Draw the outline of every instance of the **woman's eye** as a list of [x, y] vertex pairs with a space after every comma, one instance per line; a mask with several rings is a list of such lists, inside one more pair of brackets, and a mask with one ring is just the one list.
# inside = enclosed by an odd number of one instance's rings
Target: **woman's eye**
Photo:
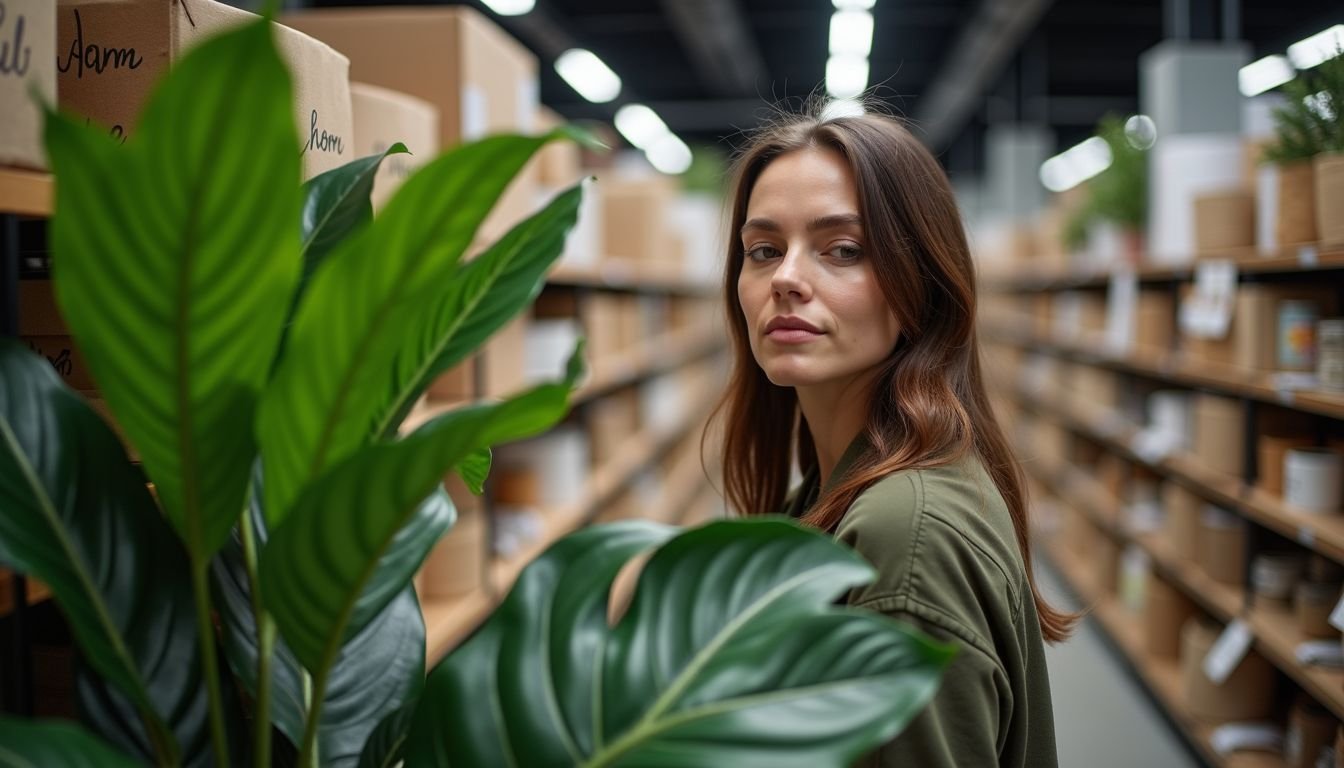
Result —
[[753, 261], [763, 261], [775, 258], [779, 255], [779, 251], [774, 247], [766, 245], [759, 245], [747, 250], [745, 255]]
[[857, 246], [853, 245], [842, 245], [834, 248], [831, 252], [836, 259], [842, 261], [853, 261], [857, 260], [861, 257], [862, 253], [861, 249]]

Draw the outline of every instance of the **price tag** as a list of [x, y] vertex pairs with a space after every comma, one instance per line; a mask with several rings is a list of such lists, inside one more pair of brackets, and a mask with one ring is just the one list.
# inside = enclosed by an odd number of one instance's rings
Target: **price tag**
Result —
[[1279, 752], [1282, 748], [1284, 737], [1283, 729], [1274, 723], [1230, 723], [1216, 728], [1210, 736], [1210, 745], [1218, 755], [1226, 756], [1235, 752], [1250, 751]]
[[1298, 248], [1297, 255], [1297, 259], [1300, 266], [1311, 267], [1317, 266], [1319, 262], [1319, 253], [1314, 245], [1303, 245]]
[[1337, 629], [1344, 631], [1344, 594], [1341, 599], [1332, 612], [1329, 618], [1329, 623]]
[[1224, 683], [1240, 663], [1250, 649], [1253, 639], [1249, 626], [1241, 619], [1234, 619], [1225, 629], [1203, 660], [1202, 668], [1209, 680], [1220, 686]]
[[1299, 544], [1310, 549], [1314, 548], [1315, 544], [1315, 537], [1313, 531], [1305, 527], [1300, 527], [1297, 532], [1296, 539]]

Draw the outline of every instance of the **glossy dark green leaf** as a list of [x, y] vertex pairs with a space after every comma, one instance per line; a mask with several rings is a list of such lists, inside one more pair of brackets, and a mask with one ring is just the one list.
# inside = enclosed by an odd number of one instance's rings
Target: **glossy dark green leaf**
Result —
[[104, 398], [141, 458], [170, 520], [196, 557], [206, 557], [225, 541], [242, 505], [254, 450], [252, 424], [258, 396], [269, 369], [298, 275], [299, 164], [288, 73], [276, 52], [266, 23], [256, 22], [207, 41], [184, 56], [152, 97], [133, 137], [121, 147], [81, 120], [49, 114], [45, 136], [57, 180], [55, 214], [51, 223], [55, 289], [60, 306]]
[[457, 469], [460, 476], [471, 492], [478, 495], [482, 493], [492, 464], [492, 451], [487, 447], [470, 454], [459, 463]]
[[[430, 673], [407, 744], [406, 765], [638, 766], [642, 768], [709, 768], [713, 766], [843, 766], [895, 736], [932, 696], [953, 650], [877, 614], [833, 606], [833, 599], [871, 578], [872, 570], [856, 554], [824, 535], [780, 518], [715, 523], [683, 534], [662, 546], [643, 569], [630, 608], [613, 630], [605, 622], [605, 591], [602, 606], [573, 607], [594, 584], [575, 584], [594, 568], [611, 569], [611, 563], [591, 555], [591, 544], [606, 535], [601, 527], [573, 535], [589, 547], [562, 541], [527, 568], [505, 602], [481, 630]], [[451, 715], [484, 693], [491, 695], [485, 715], [462, 720]]]
[[79, 396], [64, 387], [48, 363], [13, 342], [0, 342], [0, 559], [48, 584], [69, 623], [86, 661], [129, 699], [152, 731], [135, 736], [139, 723], [121, 724], [109, 718], [93, 723], [106, 737], [122, 742], [124, 733], [145, 758], [166, 748], [186, 757], [206, 749], [209, 739], [204, 685], [200, 669], [187, 557], [182, 545], [155, 507], [139, 470], [131, 464], [115, 434]]
[[393, 386], [388, 393], [389, 401], [379, 416], [378, 434], [392, 436], [420, 394], [441, 373], [452, 368], [476, 350], [483, 342], [534, 301], [545, 283], [547, 273], [563, 251], [566, 236], [576, 223], [583, 188], [578, 184], [558, 196], [543, 210], [521, 222], [481, 255], [460, 267], [457, 276], [436, 294], [425, 317], [403, 339], [393, 369]]
[[402, 762], [405, 743], [415, 711], [418, 699], [409, 699], [405, 706], [390, 713], [374, 730], [370, 735], [358, 762], [358, 768], [394, 768]]
[[405, 182], [374, 221], [338, 247], [316, 273], [289, 329], [286, 352], [262, 401], [258, 427], [267, 481], [265, 511], [273, 528], [289, 514], [306, 486], [371, 440], [389, 401], [390, 375], [399, 346], [423, 324], [426, 311], [454, 279], [460, 259], [484, 219], [510, 181], [542, 144], [559, 133], [542, 137], [496, 136], [457, 148], [425, 166]]
[[397, 142], [382, 153], [361, 158], [321, 174], [304, 183], [301, 228], [301, 237], [303, 260], [303, 284], [307, 281], [324, 258], [348, 237], [371, 221], [373, 217], [371, 195], [376, 175], [382, 162], [388, 155], [410, 153], [403, 143]]
[[540, 433], [558, 421], [567, 410], [568, 395], [582, 371], [580, 347], [572, 357], [566, 381], [543, 385], [502, 403], [472, 405], [437, 417], [400, 442], [369, 445], [332, 468], [308, 488], [288, 519], [275, 529], [261, 557], [260, 568], [265, 600], [291, 650], [315, 676], [331, 662], [346, 638], [356, 633], [404, 588], [451, 520], [451, 506], [445, 511], [423, 501], [460, 462], [485, 447]]
[[137, 764], [77, 725], [60, 721], [36, 721], [0, 716], [0, 764], [8, 768], [134, 768]]
[[[503, 604], [473, 636], [436, 666], [426, 683], [405, 747], [406, 765], [569, 765], [581, 763], [582, 750], [568, 735], [592, 720], [595, 699], [592, 694], [607, 633], [608, 594], [614, 577], [631, 556], [669, 538], [675, 529], [640, 520], [586, 528], [559, 541], [525, 569]], [[508, 686], [528, 686], [537, 706], [531, 713], [519, 713], [505, 708]], [[536, 750], [520, 761], [504, 731], [518, 726], [521, 738], [537, 738]], [[539, 721], [530, 716], [541, 710], [552, 713]], [[454, 717], [460, 711], [472, 711], [472, 717]]]
[[[343, 647], [331, 673], [319, 728], [318, 741], [323, 766], [355, 766], [366, 742], [382, 719], [419, 694], [423, 682], [425, 663], [425, 633], [423, 617], [413, 589], [407, 588]], [[240, 539], [234, 536], [216, 556], [212, 564], [215, 602], [219, 612], [226, 657], [236, 677], [255, 695], [258, 658], [257, 632]], [[303, 702], [302, 667], [281, 638], [276, 639], [273, 655], [271, 720], [292, 745], [301, 743], [307, 710]], [[267, 542], [265, 523], [254, 493], [250, 513], [259, 546]], [[254, 486], [261, 482], [259, 473], [254, 475]]]

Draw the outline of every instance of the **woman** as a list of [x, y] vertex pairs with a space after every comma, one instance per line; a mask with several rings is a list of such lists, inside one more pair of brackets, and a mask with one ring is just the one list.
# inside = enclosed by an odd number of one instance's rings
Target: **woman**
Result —
[[[974, 269], [950, 185], [935, 159], [896, 119], [871, 114], [831, 119], [789, 117], [756, 136], [736, 163], [725, 293], [737, 364], [719, 414], [725, 421], [725, 485], [729, 503], [743, 514], [782, 510], [838, 537], [875, 564], [877, 579], [847, 596], [848, 603], [883, 612], [961, 648], [931, 706], [866, 763], [879, 766], [1052, 768], [1057, 762], [1043, 641], [1064, 640], [1074, 619], [1044, 603], [1032, 580], [1025, 497], [1020, 470], [990, 408], [981, 376], [976, 334]], [[805, 479], [793, 495], [785, 498], [794, 454]]]

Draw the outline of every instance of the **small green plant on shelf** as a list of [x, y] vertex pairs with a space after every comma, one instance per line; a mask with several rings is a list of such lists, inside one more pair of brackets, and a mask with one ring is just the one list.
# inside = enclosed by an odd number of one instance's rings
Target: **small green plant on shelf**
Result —
[[[545, 141], [583, 138], [567, 128], [542, 137], [496, 136], [452, 150], [409, 178], [376, 218], [368, 200], [379, 157], [361, 159], [300, 186], [289, 80], [264, 21], [208, 41], [181, 60], [153, 95], [133, 138], [121, 147], [82, 121], [50, 113], [46, 143], [58, 184], [51, 234], [56, 297], [107, 404], [144, 463], [134, 465], [112, 430], [36, 356], [11, 341], [0, 345], [0, 561], [47, 583], [80, 648], [79, 724], [0, 718], [0, 752], [37, 765], [591, 765], [701, 764], [842, 765], [893, 736], [931, 697], [952, 651], [876, 614], [836, 609], [831, 601], [872, 574], [856, 555], [820, 534], [777, 519], [717, 523], [685, 533], [641, 521], [585, 529], [556, 543], [526, 569], [499, 608], [465, 643], [425, 673], [425, 625], [410, 579], [456, 515], [441, 480], [455, 471], [478, 493], [490, 467], [490, 446], [546, 430], [563, 416], [582, 367], [577, 349], [563, 378], [498, 403], [466, 405], [401, 436], [397, 428], [431, 378], [466, 358], [536, 297], [576, 218], [583, 187], [569, 188], [470, 262], [461, 257], [504, 188]], [[626, 560], [652, 547], [628, 611], [613, 627], [606, 619], [609, 587]], [[734, 574], [730, 592], [712, 574]]]
[[1275, 126], [1275, 140], [1264, 149], [1262, 159], [1267, 162], [1283, 165], [1306, 161], [1319, 154], [1344, 152], [1344, 119], [1339, 115], [1344, 106], [1344, 49], [1337, 49], [1336, 55], [1311, 70], [1303, 71], [1282, 87], [1286, 102], [1273, 110]]
[[1138, 130], [1127, 127], [1127, 121], [1109, 114], [1099, 123], [1095, 135], [1105, 141], [1110, 152], [1111, 162], [1105, 169], [1086, 182], [1085, 199], [1066, 217], [1061, 233], [1064, 247], [1071, 252], [1086, 248], [1090, 226], [1099, 221], [1111, 222], [1131, 239], [1131, 257], [1136, 256], [1140, 248], [1137, 241], [1147, 222], [1147, 156], [1149, 143]]

